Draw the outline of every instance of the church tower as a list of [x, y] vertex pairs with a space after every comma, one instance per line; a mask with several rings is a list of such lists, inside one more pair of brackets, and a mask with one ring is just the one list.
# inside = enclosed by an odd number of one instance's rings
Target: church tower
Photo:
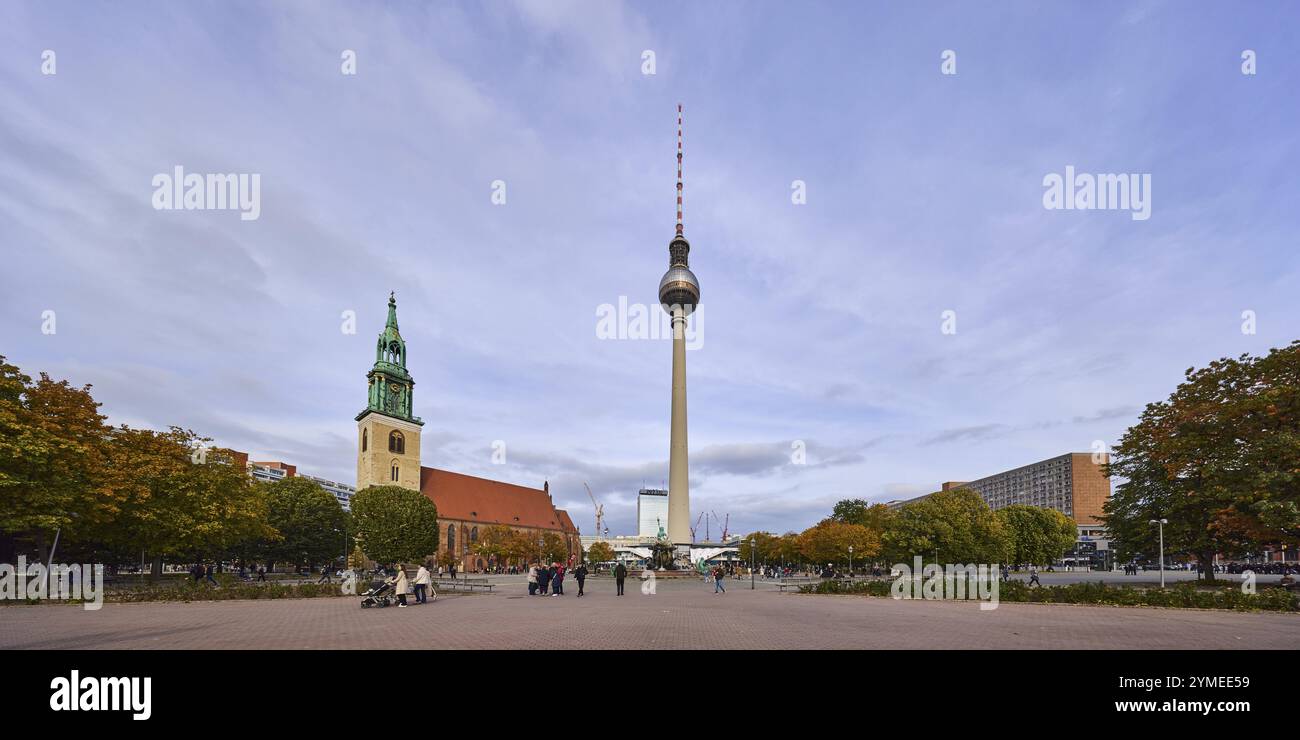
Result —
[[416, 491], [420, 490], [420, 433], [423, 421], [413, 415], [413, 380], [406, 368], [407, 355], [405, 343], [398, 330], [395, 296], [390, 293], [387, 322], [377, 341], [375, 364], [367, 375], [369, 385], [367, 406], [356, 418], [358, 429], [357, 489], [361, 490], [372, 485], [396, 485]]

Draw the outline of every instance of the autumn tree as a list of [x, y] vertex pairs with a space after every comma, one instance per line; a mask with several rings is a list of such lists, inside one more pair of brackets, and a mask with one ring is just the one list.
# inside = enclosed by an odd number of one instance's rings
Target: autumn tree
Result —
[[119, 493], [104, 486], [109, 471], [105, 455], [111, 431], [90, 392], [90, 386], [74, 387], [66, 381], [55, 382], [44, 374], [35, 382], [0, 355], [0, 561], [13, 561], [15, 537], [26, 536], [41, 544], [57, 530], [63, 530], [64, 539], [90, 536], [117, 514], [120, 503]]
[[818, 564], [847, 562], [850, 558], [849, 548], [853, 547], [851, 558], [858, 563], [866, 562], [876, 557], [881, 551], [880, 534], [860, 524], [851, 524], [830, 519], [826, 519], [802, 533], [799, 537], [800, 552], [807, 559]]
[[614, 550], [608, 543], [601, 541], [597, 541], [591, 545], [586, 554], [586, 558], [588, 562], [595, 563], [608, 562], [614, 560], [615, 556]]
[[502, 525], [492, 525], [485, 528], [479, 535], [478, 539], [473, 548], [475, 554], [482, 556], [490, 562], [499, 563], [509, 562], [516, 558], [515, 552], [514, 531], [509, 527]]
[[547, 532], [543, 534], [540, 545], [540, 554], [542, 559], [547, 562], [558, 562], [563, 563], [567, 561], [569, 554], [569, 549], [563, 538], [553, 532]]
[[107, 450], [108, 474], [103, 485], [119, 503], [113, 521], [96, 531], [105, 541], [127, 551], [147, 553], [153, 557], [153, 574], [159, 575], [164, 560], [219, 559], [255, 541], [279, 537], [267, 523], [267, 502], [230, 449], [205, 447], [207, 440], [188, 430], [173, 427], [165, 432], [120, 427], [112, 432]]
[[1261, 357], [1244, 356], [1215, 360], [1202, 369], [1190, 368], [1167, 400], [1149, 404], [1113, 449], [1107, 473], [1123, 480], [1105, 506], [1105, 523], [1120, 555], [1156, 557], [1158, 528], [1149, 521], [1163, 518], [1166, 554], [1193, 556], [1205, 580], [1214, 580], [1212, 564], [1216, 554], [1232, 556], [1251, 552], [1270, 544], [1290, 544], [1300, 541], [1300, 341]]

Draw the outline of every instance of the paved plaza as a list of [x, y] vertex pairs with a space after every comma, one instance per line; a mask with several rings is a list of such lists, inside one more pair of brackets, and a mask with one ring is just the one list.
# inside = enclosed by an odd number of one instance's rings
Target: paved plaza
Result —
[[616, 598], [612, 580], [592, 579], [587, 597], [576, 599], [576, 584], [567, 583], [565, 597], [528, 597], [521, 586], [506, 583], [494, 594], [441, 594], [434, 603], [407, 608], [361, 609], [357, 598], [175, 603], [107, 604], [98, 612], [71, 605], [0, 606], [0, 649], [318, 649], [391, 649], [395, 640], [414, 649], [656, 649], [826, 649], [1074, 648], [1167, 649], [1300, 648], [1300, 615], [1290, 614], [1003, 603], [994, 611], [979, 611], [978, 604], [778, 593], [771, 585], [750, 592], [747, 582], [729, 581], [727, 594], [715, 595], [699, 581], [660, 581], [655, 596], [642, 595], [638, 580], [627, 581], [626, 596]]

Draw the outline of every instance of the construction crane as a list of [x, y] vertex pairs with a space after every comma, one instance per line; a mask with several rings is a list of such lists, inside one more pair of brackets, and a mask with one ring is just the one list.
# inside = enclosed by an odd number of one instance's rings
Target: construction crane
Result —
[[[603, 504], [598, 503], [588, 484], [584, 481], [584, 485], [591, 500], [595, 511], [595, 535], [600, 538], [602, 531], [602, 526], [604, 523]], [[608, 535], [607, 529], [604, 534]]]
[[704, 517], [704, 513], [701, 512], [694, 525], [690, 529], [691, 536], [693, 543], [696, 538], [696, 533], [700, 522]]
[[726, 542], [727, 540], [729, 523], [729, 513], [726, 514], [724, 519], [716, 514], [716, 512], [712, 512], [714, 519], [717, 519], [722, 528], [721, 537], [721, 541]]

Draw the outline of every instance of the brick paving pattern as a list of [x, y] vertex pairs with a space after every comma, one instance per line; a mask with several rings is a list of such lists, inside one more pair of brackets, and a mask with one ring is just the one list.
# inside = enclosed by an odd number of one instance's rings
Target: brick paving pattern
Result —
[[503, 585], [501, 593], [476, 595], [442, 594], [430, 605], [361, 610], [358, 598], [139, 604], [107, 604], [97, 613], [72, 605], [0, 606], [0, 649], [232, 649], [378, 649], [391, 648], [395, 640], [416, 649], [565, 649], [574, 648], [793, 649], [797, 648], [916, 649], [991, 648], [1300, 649], [1300, 615], [1057, 605], [1003, 604], [993, 611], [980, 611], [977, 604], [856, 597], [780, 594], [771, 589], [748, 590], [748, 582], [728, 582], [728, 593], [716, 596], [697, 581], [660, 583], [656, 596], [641, 595], [637, 580], [628, 579], [625, 597], [615, 597], [612, 580], [589, 580], [589, 596], [575, 599], [576, 585], [566, 584], [566, 597], [527, 597], [521, 586]]

